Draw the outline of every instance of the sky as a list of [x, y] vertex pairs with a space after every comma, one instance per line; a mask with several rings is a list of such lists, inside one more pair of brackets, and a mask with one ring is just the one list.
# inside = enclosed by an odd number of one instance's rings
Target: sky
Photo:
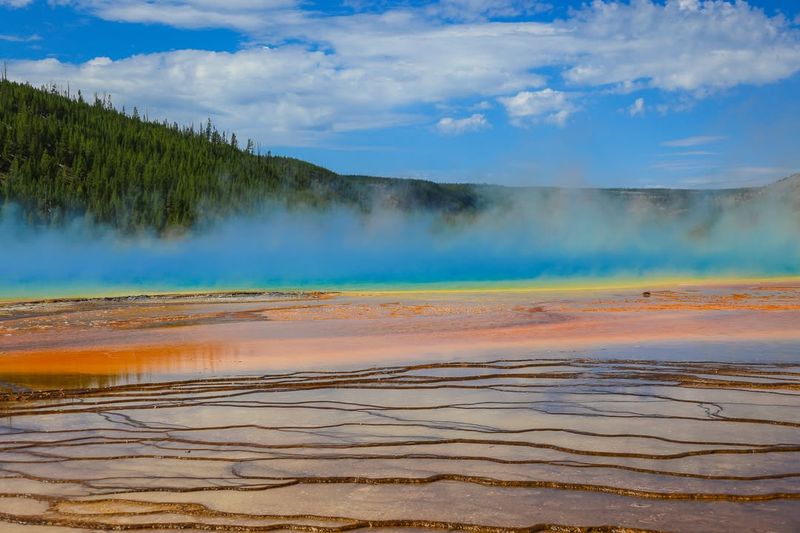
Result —
[[219, 128], [256, 141], [263, 151], [303, 158], [341, 173], [422, 178], [436, 181], [534, 185], [719, 188], [764, 184], [800, 171], [800, 3], [795, 0], [738, 2], [696, 0], [563, 2], [533, 0], [347, 1], [251, 0], [0, 0], [0, 55], [11, 79], [109, 95], [117, 107], [156, 119], [198, 124], [210, 117]]

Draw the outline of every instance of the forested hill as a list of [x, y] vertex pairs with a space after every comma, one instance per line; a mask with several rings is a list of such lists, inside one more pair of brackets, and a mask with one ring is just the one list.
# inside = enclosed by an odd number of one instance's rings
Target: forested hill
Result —
[[126, 231], [179, 229], [191, 227], [201, 220], [258, 210], [268, 201], [315, 207], [340, 204], [368, 211], [377, 198], [400, 208], [415, 208], [457, 213], [477, 209], [481, 196], [470, 185], [453, 185], [414, 180], [344, 176], [300, 160], [256, 152], [253, 141], [240, 142], [236, 135], [218, 131], [209, 121], [200, 129], [144, 120], [135, 108], [126, 113], [115, 109], [109, 99], [94, 96], [88, 103], [82, 94], [67, 95], [53, 87], [39, 89], [3, 79], [0, 83], [0, 193], [4, 202], [18, 204], [29, 221], [56, 223], [76, 214], [89, 213], [95, 220]]
[[502, 211], [514, 205], [546, 213], [569, 200], [590, 197], [615, 212], [647, 212], [658, 217], [673, 217], [699, 209], [711, 219], [729, 210], [768, 196], [790, 201], [794, 211], [800, 215], [800, 174], [761, 188], [714, 190], [634, 189], [600, 189], [518, 188], [464, 184], [442, 184], [428, 181], [341, 175], [300, 160], [257, 152], [252, 141], [240, 142], [235, 135], [218, 131], [209, 120], [201, 129], [145, 120], [136, 110], [116, 110], [108, 99], [65, 94], [54, 87], [40, 89], [2, 79], [0, 83], [0, 203], [18, 205], [27, 221], [56, 224], [85, 213], [95, 220], [126, 232], [182, 230], [231, 215], [254, 213], [268, 205], [321, 207], [342, 205], [366, 212], [378, 206], [411, 211], [430, 211], [446, 215], [470, 215], [492, 206]]

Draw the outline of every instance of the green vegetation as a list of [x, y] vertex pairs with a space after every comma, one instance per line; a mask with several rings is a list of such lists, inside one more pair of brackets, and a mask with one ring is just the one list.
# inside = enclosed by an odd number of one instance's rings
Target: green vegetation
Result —
[[[522, 201], [529, 209], [558, 206], [564, 200], [582, 197], [588, 190], [566, 190], [552, 187], [516, 188], [483, 185], [441, 184], [428, 181], [341, 175], [297, 159], [257, 153], [249, 139], [241, 149], [235, 134], [220, 133], [209, 120], [201, 129], [148, 121], [134, 108], [130, 114], [115, 109], [109, 99], [95, 96], [90, 104], [81, 94], [71, 95], [52, 87], [39, 89], [0, 78], [0, 201], [19, 205], [26, 220], [35, 223], [58, 224], [75, 215], [88, 214], [93, 220], [130, 233], [142, 231], [180, 231], [230, 215], [254, 213], [268, 205], [320, 207], [343, 206], [366, 212], [376, 206], [412, 211], [431, 211], [451, 219], [456, 215], [471, 215], [492, 205], [504, 209]], [[734, 207], [747, 205], [760, 198], [775, 197], [792, 202], [800, 210], [800, 174], [767, 187], [723, 190], [607, 189], [588, 191], [616, 210], [634, 209], [665, 217], [679, 216], [698, 208], [713, 216]]]
[[477, 209], [480, 196], [470, 185], [444, 185], [426, 181], [344, 176], [297, 159], [255, 153], [254, 143], [248, 140], [241, 149], [236, 135], [218, 131], [210, 121], [201, 129], [148, 121], [134, 108], [130, 114], [115, 109], [109, 99], [96, 96], [88, 103], [81, 94], [69, 95], [53, 86], [39, 89], [2, 79], [0, 83], [0, 195], [5, 203], [12, 202], [20, 206], [29, 222], [60, 223], [71, 215], [87, 213], [97, 221], [130, 232], [145, 230], [163, 231], [189, 228], [200, 222], [239, 213], [253, 212], [269, 202], [316, 207], [343, 205], [366, 211], [377, 201], [403, 209], [429, 209], [451, 214]]

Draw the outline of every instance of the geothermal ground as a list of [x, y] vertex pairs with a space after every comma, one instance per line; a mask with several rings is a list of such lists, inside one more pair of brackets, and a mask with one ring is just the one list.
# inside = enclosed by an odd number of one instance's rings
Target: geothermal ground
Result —
[[219, 294], [0, 303], [0, 531], [105, 530], [112, 529], [265, 531], [270, 530], [438, 529], [480, 531], [800, 531], [800, 282], [768, 282], [731, 285], [658, 287], [634, 290]]

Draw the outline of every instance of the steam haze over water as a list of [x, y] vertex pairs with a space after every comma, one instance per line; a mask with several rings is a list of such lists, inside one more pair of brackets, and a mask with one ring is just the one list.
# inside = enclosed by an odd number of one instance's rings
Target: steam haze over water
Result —
[[310, 287], [376, 286], [446, 282], [529, 281], [547, 283], [583, 278], [636, 278], [648, 276], [786, 276], [800, 274], [800, 222], [789, 204], [765, 195], [737, 206], [720, 209], [699, 200], [680, 213], [658, 212], [652, 205], [611, 201], [599, 192], [572, 192], [548, 198], [524, 197], [509, 206], [488, 209], [475, 216], [448, 220], [430, 213], [411, 213], [375, 208], [369, 216], [345, 209], [311, 210], [272, 206], [256, 217], [231, 218], [180, 237], [165, 238], [152, 235], [125, 236], [77, 217], [63, 228], [35, 227], [22, 222], [16, 209], [6, 205], [0, 221], [0, 241], [5, 259], [0, 265], [0, 286], [5, 296], [69, 293], [90, 287], [104, 291]]

